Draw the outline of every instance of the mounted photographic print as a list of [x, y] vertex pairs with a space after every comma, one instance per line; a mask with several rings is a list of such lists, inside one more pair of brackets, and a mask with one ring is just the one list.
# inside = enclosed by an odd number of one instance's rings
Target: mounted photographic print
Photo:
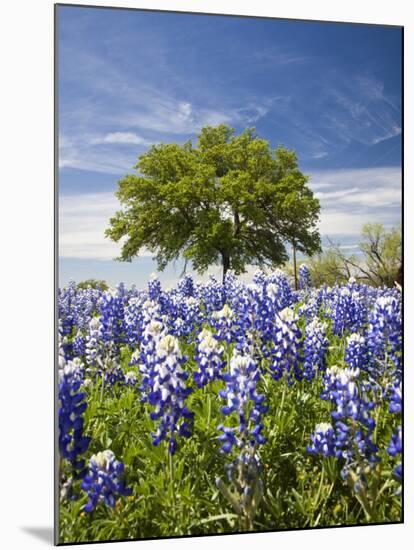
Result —
[[56, 544], [65, 544], [399, 523], [403, 521], [402, 414], [402, 83], [403, 27], [69, 5], [55, 7], [56, 117]]

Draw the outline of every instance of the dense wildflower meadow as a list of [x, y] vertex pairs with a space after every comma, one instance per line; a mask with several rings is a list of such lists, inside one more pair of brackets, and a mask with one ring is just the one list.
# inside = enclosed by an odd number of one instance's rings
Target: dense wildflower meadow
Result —
[[59, 318], [58, 413], [59, 435], [60, 543], [287, 529], [402, 521], [402, 341], [401, 292], [396, 288], [374, 288], [350, 279], [347, 285], [313, 288], [306, 265], [300, 269], [300, 290], [294, 291], [288, 278], [280, 270], [268, 275], [258, 271], [249, 285], [228, 274], [223, 285], [212, 278], [206, 283], [198, 283], [186, 275], [174, 289], [163, 290], [157, 278], [150, 279], [147, 290], [127, 289], [123, 284], [105, 291], [93, 288], [79, 289], [74, 282], [59, 290]]

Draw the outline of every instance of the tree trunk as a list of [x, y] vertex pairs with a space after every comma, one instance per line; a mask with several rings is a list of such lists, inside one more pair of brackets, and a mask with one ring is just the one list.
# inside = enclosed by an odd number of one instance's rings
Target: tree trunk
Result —
[[230, 267], [230, 257], [227, 252], [222, 252], [224, 251], [221, 252], [222, 258], [223, 272], [223, 276], [222, 281], [224, 285], [224, 283], [226, 274]]
[[296, 249], [295, 242], [292, 243], [293, 259], [294, 277], [295, 287], [296, 292], [298, 289], [297, 267], [296, 256]]

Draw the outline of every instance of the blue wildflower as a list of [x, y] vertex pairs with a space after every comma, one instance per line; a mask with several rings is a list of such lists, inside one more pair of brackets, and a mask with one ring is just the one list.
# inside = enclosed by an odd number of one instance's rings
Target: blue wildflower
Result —
[[83, 415], [87, 407], [86, 399], [86, 393], [80, 391], [83, 382], [82, 365], [78, 358], [65, 364], [61, 359], [59, 373], [59, 447], [60, 455], [70, 463], [75, 476], [81, 476], [81, 472], [84, 466], [84, 460], [81, 456], [87, 451], [91, 437], [84, 436], [84, 420]]
[[152, 435], [154, 445], [158, 445], [162, 440], [166, 440], [170, 454], [174, 454], [177, 449], [177, 436], [189, 437], [191, 434], [193, 414], [185, 405], [185, 401], [191, 390], [185, 382], [189, 374], [183, 370], [181, 366], [187, 359], [182, 356], [177, 338], [171, 335], [167, 335], [158, 342], [156, 348], [156, 362], [152, 371], [149, 376], [148, 384], [150, 388], [147, 401], [156, 408], [149, 416], [154, 420], [161, 419], [157, 429]]
[[293, 383], [294, 379], [300, 381], [303, 377], [300, 365], [302, 345], [301, 340], [301, 332], [297, 324], [298, 318], [291, 308], [286, 308], [277, 314], [274, 326], [274, 343], [271, 352], [270, 367], [273, 379], [279, 380], [286, 374], [289, 385]]
[[198, 336], [197, 352], [195, 358], [199, 369], [193, 375], [195, 381], [198, 387], [202, 387], [220, 377], [222, 369], [225, 365], [223, 358], [224, 348], [220, 345], [218, 340], [214, 336], [208, 329], [204, 329]]
[[401, 306], [401, 300], [392, 295], [378, 297], [369, 316], [369, 324], [367, 332], [367, 341], [370, 359], [373, 364], [373, 370], [377, 372], [379, 377], [387, 371], [394, 374], [400, 375], [402, 366], [401, 364], [402, 352], [402, 329]]
[[318, 318], [314, 318], [311, 322], [306, 325], [304, 345], [304, 359], [303, 374], [306, 380], [312, 381], [317, 372], [324, 372], [326, 365], [326, 356], [328, 345], [328, 340], [326, 336], [326, 324], [321, 322]]
[[311, 445], [307, 445], [307, 452], [311, 454], [321, 454], [326, 457], [331, 456], [335, 456], [336, 452], [335, 448], [336, 440], [334, 429], [330, 423], [318, 423], [315, 428], [315, 433], [311, 437]]
[[81, 484], [81, 488], [87, 492], [89, 499], [88, 503], [82, 508], [86, 512], [90, 512], [94, 510], [101, 501], [107, 506], [112, 508], [116, 505], [116, 500], [121, 496], [128, 496], [132, 494], [132, 489], [126, 487], [123, 479], [124, 469], [124, 464], [116, 459], [114, 453], [110, 450], [106, 450], [93, 455], [90, 460], [88, 472], [85, 476]]
[[[402, 429], [400, 425], [392, 436], [389, 445], [387, 449], [388, 454], [393, 457], [402, 453]], [[395, 475], [400, 479], [402, 479], [402, 465], [400, 464], [396, 466], [394, 471]]]
[[311, 280], [310, 271], [307, 265], [306, 264], [302, 264], [299, 269], [299, 288], [302, 290], [308, 290], [312, 285]]
[[389, 408], [390, 413], [397, 414], [402, 412], [402, 387], [401, 380], [397, 379], [389, 386], [388, 391], [388, 398], [390, 403]]
[[368, 350], [365, 337], [358, 333], [352, 333], [346, 340], [345, 359], [346, 363], [353, 369], [368, 370], [369, 365], [368, 362]]
[[237, 337], [238, 329], [235, 313], [233, 311], [226, 303], [223, 308], [219, 311], [213, 313], [211, 322], [213, 327], [218, 331], [216, 335], [217, 339], [225, 341], [229, 343]]
[[222, 413], [226, 416], [236, 413], [240, 425], [236, 428], [230, 428], [220, 425], [219, 429], [224, 433], [218, 438], [222, 443], [222, 451], [226, 453], [230, 452], [234, 445], [241, 450], [246, 446], [251, 446], [264, 443], [266, 438], [262, 435], [263, 425], [260, 418], [267, 408], [264, 404], [264, 395], [258, 394], [256, 388], [259, 377], [259, 370], [251, 357], [239, 354], [235, 349], [230, 362], [230, 372], [223, 374], [223, 378], [226, 383], [226, 388], [220, 391], [220, 396], [228, 402], [222, 409]]

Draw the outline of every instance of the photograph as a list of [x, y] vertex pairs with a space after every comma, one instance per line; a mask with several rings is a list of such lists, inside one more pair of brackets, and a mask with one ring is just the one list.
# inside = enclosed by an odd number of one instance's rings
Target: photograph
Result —
[[113, 7], [54, 4], [55, 166], [55, 539], [56, 545], [270, 532], [403, 523], [403, 511], [403, 140], [403, 81], [404, 27], [395, 25], [167, 11]]

